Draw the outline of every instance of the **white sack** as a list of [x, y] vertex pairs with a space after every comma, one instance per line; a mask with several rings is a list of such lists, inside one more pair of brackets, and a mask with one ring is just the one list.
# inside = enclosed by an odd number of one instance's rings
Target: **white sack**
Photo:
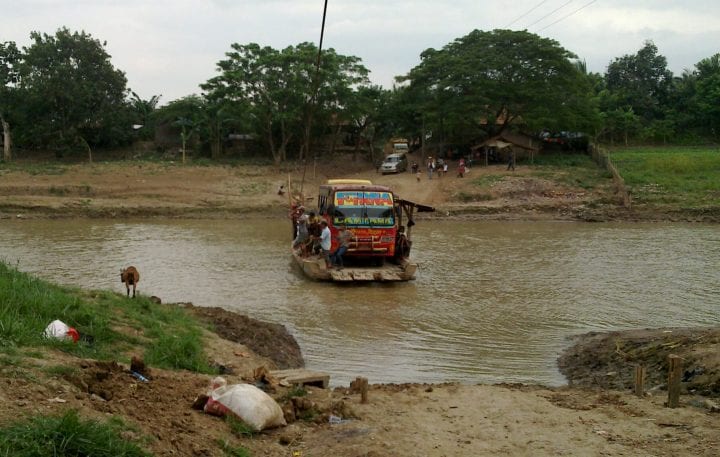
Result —
[[258, 431], [270, 428], [287, 425], [282, 410], [274, 399], [258, 388], [249, 384], [234, 384], [220, 387], [212, 391], [210, 396], [212, 400], [216, 401], [230, 410], [246, 423]]
[[63, 322], [59, 320], [53, 320], [46, 328], [43, 335], [47, 338], [53, 338], [62, 339], [71, 338], [68, 334], [70, 327]]

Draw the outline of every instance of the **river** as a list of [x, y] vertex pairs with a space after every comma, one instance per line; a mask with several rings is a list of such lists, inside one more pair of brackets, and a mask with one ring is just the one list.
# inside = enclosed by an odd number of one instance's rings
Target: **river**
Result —
[[565, 382], [556, 365], [557, 354], [568, 344], [568, 336], [593, 330], [720, 325], [720, 230], [717, 225], [537, 222], [476, 222], [420, 221], [415, 228], [413, 258], [421, 265], [416, 280], [407, 283], [342, 285], [308, 281], [291, 262], [288, 250], [290, 229], [285, 221], [251, 218], [239, 221], [197, 220], [137, 221], [87, 220], [0, 221], [0, 257], [22, 270], [57, 283], [125, 292], [119, 281], [119, 268], [133, 264], [142, 272], [138, 292], [161, 297], [164, 302], [191, 302], [199, 306], [221, 306], [259, 319], [284, 324], [299, 342], [308, 368], [330, 372], [332, 385], [345, 385], [357, 376], [367, 376], [371, 382], [430, 382], [457, 381], [467, 383], [517, 382], [559, 385]]

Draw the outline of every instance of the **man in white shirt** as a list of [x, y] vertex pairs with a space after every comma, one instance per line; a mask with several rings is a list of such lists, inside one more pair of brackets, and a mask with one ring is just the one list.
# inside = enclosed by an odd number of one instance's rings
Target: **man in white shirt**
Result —
[[326, 266], [329, 270], [332, 266], [329, 258], [332, 240], [331, 239], [331, 232], [328, 226], [327, 221], [321, 220], [321, 225], [320, 246], [322, 251], [322, 255], [326, 262]]

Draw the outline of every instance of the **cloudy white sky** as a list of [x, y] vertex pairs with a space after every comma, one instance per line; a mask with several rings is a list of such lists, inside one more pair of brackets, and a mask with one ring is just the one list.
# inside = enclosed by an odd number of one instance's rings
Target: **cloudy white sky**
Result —
[[[612, 58], [637, 52], [646, 40], [653, 40], [668, 62], [669, 69], [678, 75], [702, 59], [720, 52], [720, 1], [716, 0], [453, 0], [329, 0], [323, 48], [333, 47], [338, 53], [359, 56], [370, 71], [371, 81], [389, 88], [395, 76], [406, 73], [419, 62], [419, 54], [428, 47], [439, 48], [474, 29], [489, 30], [500, 28], [524, 29], [555, 40], [587, 62], [589, 70], [603, 73]], [[279, 49], [305, 41], [318, 42], [322, 20], [323, 0], [101, 0], [0, 0], [0, 41], [14, 41], [22, 46], [28, 45], [31, 30], [51, 34], [64, 25], [74, 32], [84, 30], [106, 44], [114, 66], [127, 74], [128, 85], [144, 99], [161, 94], [161, 104], [200, 91], [198, 85], [215, 75], [215, 66], [235, 42], [242, 44], [253, 42]]]

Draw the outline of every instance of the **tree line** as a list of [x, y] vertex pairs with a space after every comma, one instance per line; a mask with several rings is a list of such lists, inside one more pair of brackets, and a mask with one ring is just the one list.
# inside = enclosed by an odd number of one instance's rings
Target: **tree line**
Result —
[[486, 31], [475, 30], [438, 49], [423, 50], [420, 63], [398, 78], [390, 90], [370, 83], [367, 70], [359, 57], [342, 55], [331, 48], [320, 53], [314, 44], [306, 42], [280, 49], [255, 44], [232, 44], [224, 59], [217, 63], [217, 75], [200, 85], [201, 92], [159, 106], [160, 95], [144, 100], [128, 87], [125, 74], [114, 67], [103, 43], [86, 33], [60, 29], [53, 35], [31, 32], [31, 44], [21, 49], [12, 41], [0, 42], [0, 110], [5, 160], [11, 160], [13, 150], [51, 149], [58, 155], [83, 153], [92, 161], [94, 151], [126, 146], [139, 139], [153, 139], [158, 126], [170, 126], [182, 143], [182, 153], [190, 143], [196, 152], [216, 159], [223, 156], [230, 134], [254, 139], [260, 152], [276, 163], [316, 156], [322, 137], [325, 153], [332, 153], [341, 142], [358, 153], [365, 150], [374, 158], [374, 144], [392, 135], [440, 144], [472, 144], [508, 129], [532, 133], [543, 130], [585, 132], [599, 142], [688, 142], [717, 141], [720, 131], [720, 53], [702, 60], [678, 77], [673, 75], [654, 43], [648, 40], [636, 54], [620, 56], [609, 63], [605, 74], [587, 72], [584, 62], [557, 42], [525, 31], [498, 30]]

